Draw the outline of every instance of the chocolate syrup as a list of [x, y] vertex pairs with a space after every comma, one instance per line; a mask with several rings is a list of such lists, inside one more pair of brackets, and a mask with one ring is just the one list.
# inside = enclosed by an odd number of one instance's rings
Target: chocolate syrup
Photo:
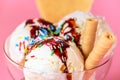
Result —
[[31, 27], [30, 34], [31, 38], [35, 38], [40, 35], [39, 30], [45, 35], [43, 36], [49, 35], [49, 36], [53, 35], [54, 31], [55, 33], [56, 28], [53, 24], [49, 22], [44, 20], [45, 19], [38, 19], [37, 21], [40, 25], [41, 26], [35, 25], [35, 24], [34, 21], [32, 19], [28, 19], [30, 20], [27, 20], [25, 24], [27, 25], [30, 24], [34, 24], [34, 25], [29, 26]]
[[34, 24], [34, 23], [33, 19], [28, 19], [25, 24], [26, 25], [30, 24]]
[[37, 26], [32, 26], [32, 30], [31, 28], [30, 33], [31, 38], [36, 38], [38, 36], [39, 32], [39, 27]]
[[72, 73], [67, 73], [66, 76], [67, 80], [72, 80]]
[[[50, 28], [50, 30], [55, 31], [56, 29], [56, 27], [50, 22], [43, 19], [38, 19], [37, 21], [43, 25], [44, 25], [48, 28]], [[48, 25], [50, 26], [47, 26]]]
[[52, 23], [43, 19], [39, 18], [37, 21], [40, 23], [43, 23], [41, 24], [48, 26], [46, 25], [52, 24]]
[[[71, 38], [74, 38], [74, 42], [75, 42], [77, 46], [79, 43], [80, 37], [80, 33], [77, 33], [75, 29], [76, 28], [79, 26], [76, 26], [75, 19], [71, 18], [67, 20], [66, 20], [62, 26], [61, 31], [63, 30], [62, 34], [64, 34], [64, 36], [67, 36], [67, 40], [69, 40], [69, 41], [73, 39]], [[68, 28], [72, 29], [66, 32], [64, 32], [63, 28], [65, 24], [69, 24], [68, 25], [65, 29]], [[70, 36], [70, 34], [71, 34], [71, 35]]]

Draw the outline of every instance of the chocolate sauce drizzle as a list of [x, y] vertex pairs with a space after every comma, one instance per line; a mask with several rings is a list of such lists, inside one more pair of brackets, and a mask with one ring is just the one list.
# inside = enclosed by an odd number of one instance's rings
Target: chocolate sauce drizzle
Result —
[[[37, 22], [38, 22], [40, 26], [34, 24], [36, 23], [31, 19], [30, 19], [26, 21], [25, 25], [28, 25], [29, 24], [31, 28], [30, 33], [31, 38], [35, 38], [39, 36], [40, 35], [41, 37], [41, 34], [44, 38], [46, 36], [50, 36], [54, 35], [55, 30], [56, 30], [55, 26], [51, 23], [47, 21], [46, 21], [43, 19], [38, 19]], [[33, 24], [35, 25], [30, 25]], [[41, 33], [40, 34], [40, 32], [41, 32]]]
[[25, 24], [26, 25], [30, 24], [34, 24], [34, 23], [33, 19], [28, 19]]
[[[75, 41], [76, 45], [79, 45], [80, 35], [81, 37], [80, 33], [77, 33], [75, 29], [79, 27], [77, 25], [76, 27], [75, 19], [71, 18], [67, 20], [63, 23], [63, 24], [61, 28], [61, 34], [65, 34], [64, 35], [66, 39], [66, 40], [71, 41], [74, 37], [74, 43]], [[70, 28], [70, 30], [66, 32], [63, 31], [68, 28], [69, 28]], [[67, 24], [68, 24], [66, 28], [64, 29], [63, 29], [66, 23]]]
[[30, 31], [30, 37], [32, 38], [36, 38], [39, 34], [39, 27], [37, 26], [32, 26], [32, 29]]

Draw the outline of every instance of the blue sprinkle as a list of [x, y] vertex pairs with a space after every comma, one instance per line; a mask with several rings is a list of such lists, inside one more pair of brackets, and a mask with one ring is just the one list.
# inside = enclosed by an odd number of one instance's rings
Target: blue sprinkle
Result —
[[33, 38], [32, 37], [30, 43], [31, 45], [35, 44], [35, 39]]
[[49, 25], [51, 30], [55, 30], [55, 27], [51, 24]]
[[29, 36], [26, 36], [24, 39], [28, 41], [29, 40]]
[[18, 47], [20, 45], [17, 44], [14, 46]]
[[39, 38], [43, 40], [44, 38], [44, 36], [40, 35], [39, 34]]
[[62, 43], [64, 41], [62, 40], [58, 40], [58, 42]]
[[45, 34], [43, 35], [47, 35], [48, 34], [48, 30], [44, 28], [39, 29]]
[[57, 28], [57, 29], [55, 33], [55, 34], [59, 34], [61, 30], [61, 28]]
[[62, 42], [61, 44], [62, 48], [64, 45]]
[[69, 39], [70, 36], [67, 34], [65, 36], [66, 39]]

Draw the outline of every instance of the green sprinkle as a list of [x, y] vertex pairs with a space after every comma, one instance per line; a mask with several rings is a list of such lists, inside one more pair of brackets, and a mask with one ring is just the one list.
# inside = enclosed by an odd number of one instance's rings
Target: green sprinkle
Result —
[[62, 22], [60, 25], [61, 28], [65, 22]]
[[53, 33], [53, 32], [50, 28], [49, 30], [52, 35]]
[[47, 38], [47, 34], [46, 36], [43, 36], [43, 39]]
[[49, 37], [49, 35], [46, 35], [45, 38]]
[[61, 47], [60, 46], [60, 51], [62, 54], [63, 51]]
[[44, 45], [41, 44], [37, 47], [40, 48]]
[[72, 37], [72, 42], [74, 42], [74, 37]]
[[64, 23], [60, 24], [60, 27], [64, 26], [63, 25], [63, 24]]
[[59, 30], [55, 32], [56, 35], [60, 33], [61, 30]]
[[54, 50], [51, 51], [51, 57], [54, 53]]

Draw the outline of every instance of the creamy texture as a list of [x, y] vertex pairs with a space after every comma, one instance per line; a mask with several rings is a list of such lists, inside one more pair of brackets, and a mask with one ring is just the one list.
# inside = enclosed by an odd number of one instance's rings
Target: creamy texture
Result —
[[[45, 36], [51, 32], [47, 33], [43, 33], [41, 28], [41, 30], [40, 30], [39, 34], [38, 34], [37, 30], [34, 30], [38, 28], [38, 26], [43, 26], [42, 28], [46, 27], [47, 29], [47, 26], [43, 25], [45, 24], [51, 24], [49, 23], [45, 23], [44, 22], [44, 20], [42, 21], [39, 20], [41, 19], [31, 19], [26, 21], [22, 23], [20, 23], [22, 24], [18, 26], [11, 35], [10, 38], [10, 40], [9, 44], [10, 42], [9, 49], [10, 52], [12, 54], [10, 55], [13, 60], [18, 63], [21, 61], [25, 54], [26, 49], [25, 51], [25, 49], [29, 48], [37, 42], [37, 41], [42, 40], [45, 38], [48, 38]], [[36, 37], [35, 35], [39, 35], [39, 36]], [[44, 23], [42, 24], [40, 23]]]
[[26, 56], [27, 61], [25, 63], [25, 67], [29, 68], [34, 71], [37, 72], [60, 72], [60, 69], [63, 64], [59, 58], [55, 55], [51, 56], [51, 52], [52, 52], [48, 46], [44, 45], [40, 48], [37, 48], [33, 50], [32, 50], [30, 54]]
[[29, 41], [25, 40], [25, 36], [26, 38], [29, 37], [29, 32], [27, 28], [24, 28], [24, 25], [26, 24], [23, 23], [17, 27], [10, 37], [10, 42], [9, 49], [11, 58], [16, 62], [20, 62], [24, 56], [23, 52], [24, 54], [24, 46], [25, 48], [28, 44], [28, 42]]
[[[25, 63], [25, 67], [31, 69], [29, 70], [33, 70], [33, 72], [40, 72], [38, 73], [43, 72], [64, 72], [64, 69], [62, 69], [63, 65], [65, 67], [64, 63], [61, 61], [61, 59], [54, 53], [51, 57], [51, 54], [52, 50], [46, 45], [41, 46], [43, 47], [37, 48], [31, 51], [31, 53], [30, 53], [26, 56], [26, 60], [27, 60]], [[68, 58], [66, 62], [68, 69], [69, 72], [82, 71], [84, 68], [84, 62], [83, 57], [80, 52], [76, 45], [74, 43], [70, 43], [70, 47], [68, 49], [67, 47], [67, 52]]]

